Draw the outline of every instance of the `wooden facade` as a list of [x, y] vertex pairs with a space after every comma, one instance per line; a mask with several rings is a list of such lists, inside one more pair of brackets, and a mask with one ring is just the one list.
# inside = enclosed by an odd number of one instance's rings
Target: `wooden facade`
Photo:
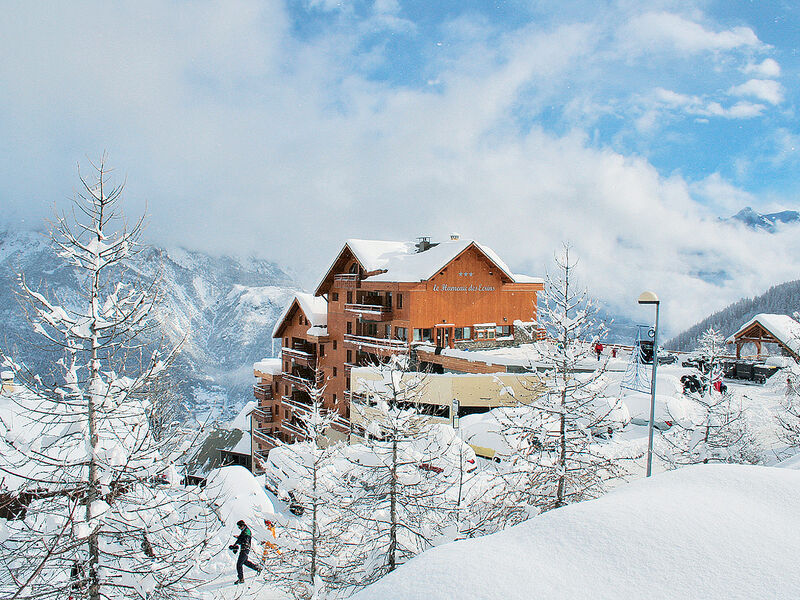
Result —
[[[275, 440], [290, 441], [299, 437], [295, 415], [310, 403], [309, 386], [324, 386], [323, 399], [326, 408], [339, 411], [343, 430], [349, 422], [350, 369], [398, 353], [407, 353], [415, 342], [427, 342], [440, 347], [453, 347], [459, 340], [512, 335], [514, 320], [532, 321], [536, 319], [537, 293], [544, 288], [541, 280], [514, 275], [479, 244], [461, 241], [457, 246], [441, 248], [438, 252], [449, 258], [440, 265], [433, 263], [434, 273], [414, 281], [406, 272], [394, 279], [391, 261], [386, 268], [377, 269], [345, 243], [314, 295], [326, 301], [326, 329], [313, 325], [314, 317], [304, 312], [303, 303], [295, 301], [274, 331], [274, 337], [281, 339], [281, 370], [279, 374], [257, 373], [256, 397], [260, 393], [259, 410], [272, 420], [262, 423], [266, 437], [254, 436], [260, 451], [268, 450]], [[450, 248], [454, 249], [452, 257], [446, 253]]]

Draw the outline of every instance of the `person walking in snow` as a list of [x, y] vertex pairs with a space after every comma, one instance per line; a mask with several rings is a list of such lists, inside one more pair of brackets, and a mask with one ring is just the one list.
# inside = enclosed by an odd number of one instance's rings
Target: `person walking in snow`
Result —
[[238, 579], [234, 584], [239, 584], [244, 583], [243, 565], [258, 572], [262, 571], [260, 567], [248, 560], [248, 556], [252, 541], [252, 535], [249, 528], [243, 520], [239, 520], [236, 526], [240, 529], [240, 533], [237, 538], [235, 543], [228, 548], [239, 552], [236, 564]]
[[603, 344], [598, 341], [595, 345], [594, 348], [595, 351], [597, 356], [597, 360], [600, 361], [602, 352], [604, 348]]

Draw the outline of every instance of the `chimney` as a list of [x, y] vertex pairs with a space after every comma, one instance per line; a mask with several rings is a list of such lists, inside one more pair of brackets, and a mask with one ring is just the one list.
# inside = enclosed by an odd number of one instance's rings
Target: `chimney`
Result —
[[417, 253], [421, 253], [426, 251], [435, 246], [439, 244], [430, 242], [430, 237], [424, 236], [426, 237], [418, 237], [418, 242], [415, 246], [417, 249]]

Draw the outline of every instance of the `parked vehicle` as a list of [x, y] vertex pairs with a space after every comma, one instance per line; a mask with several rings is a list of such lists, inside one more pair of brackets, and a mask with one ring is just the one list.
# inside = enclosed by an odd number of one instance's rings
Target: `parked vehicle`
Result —
[[729, 360], [723, 362], [723, 370], [725, 378], [750, 381], [761, 384], [765, 383], [767, 379], [776, 373], [780, 368], [776, 366], [750, 360]]

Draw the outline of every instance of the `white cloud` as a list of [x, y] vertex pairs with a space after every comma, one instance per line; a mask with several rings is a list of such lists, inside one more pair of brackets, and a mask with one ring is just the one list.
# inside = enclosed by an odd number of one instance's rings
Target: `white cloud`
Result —
[[761, 79], [751, 79], [740, 85], [732, 87], [728, 93], [737, 96], [747, 96], [756, 98], [770, 103], [774, 105], [780, 104], [783, 100], [783, 90], [781, 85], [777, 81]]
[[775, 78], [779, 77], [781, 73], [781, 69], [778, 62], [771, 58], [766, 58], [760, 63], [749, 63], [743, 68], [743, 72], [747, 74], [752, 74], [760, 77]]
[[[646, 99], [644, 103], [648, 108], [648, 113], [656, 113], [657, 106], [666, 109], [678, 110], [687, 114], [705, 117], [718, 117], [732, 119], [744, 119], [757, 117], [763, 113], [766, 107], [760, 104], [741, 101], [727, 107], [723, 106], [720, 102], [701, 96], [684, 94], [661, 88], [657, 88], [650, 99]], [[650, 122], [655, 122], [656, 117], [652, 115], [648, 118]]]
[[[595, 146], [581, 127], [557, 136], [532, 122], [520, 128], [514, 113], [522, 103], [533, 108], [560, 101], [577, 72], [588, 89], [607, 74], [597, 45], [609, 31], [594, 22], [543, 28], [538, 23], [501, 35], [481, 35], [475, 20], [453, 25], [465, 34], [443, 49], [444, 57], [431, 65], [431, 78], [439, 83], [420, 90], [369, 80], [360, 69], [386, 60], [380, 49], [365, 57], [357, 32], [339, 29], [304, 42], [295, 38], [285, 8], [273, 2], [204, 2], [185, 15], [186, 7], [152, 1], [122, 14], [99, 3], [79, 12], [73, 6], [36, 13], [31, 6], [0, 24], [0, 51], [17, 59], [0, 63], [0, 77], [15, 94], [0, 94], [0, 130], [13, 146], [21, 191], [4, 194], [14, 206], [37, 202], [47, 210], [53, 197], [63, 198], [74, 180], [72, 165], [89, 153], [108, 148], [112, 162], [128, 175], [128, 197], [148, 200], [152, 218], [151, 234], [164, 243], [181, 243], [215, 252], [259, 253], [315, 278], [348, 236], [406, 239], [425, 234], [441, 237], [454, 229], [490, 244], [515, 267], [541, 275], [563, 239], [573, 241], [592, 292], [627, 308], [642, 289], [653, 288], [665, 299], [665, 320], [673, 329], [689, 324], [715, 308], [797, 274], [800, 238], [734, 237], [713, 220], [705, 221], [708, 209], [693, 198], [693, 192], [732, 207], [738, 197], [734, 187], [719, 179], [691, 185], [679, 176], [663, 177], [647, 160]], [[699, 94], [682, 94], [662, 87], [647, 98], [654, 113], [640, 125], [654, 127], [664, 110], [699, 116], [733, 117], [759, 114], [763, 105], [743, 102], [726, 107]], [[687, 50], [756, 47], [751, 30], [740, 28], [717, 33], [681, 18], [656, 18], [656, 22], [688, 25], [689, 35], [666, 28], [656, 42]], [[709, 263], [726, 267], [732, 279], [717, 286], [695, 276]], [[65, 163], [48, 192], [31, 199], [55, 160]], [[753, 262], [751, 249], [758, 244], [763, 264]]]
[[735, 27], [727, 30], [713, 31], [696, 22], [681, 15], [665, 12], [648, 12], [631, 18], [625, 26], [620, 29], [619, 38], [628, 49], [651, 50], [661, 48], [669, 48], [682, 53], [694, 53], [706, 51], [721, 51], [744, 47], [759, 48], [764, 46], [750, 27]]
[[746, 206], [751, 206], [757, 203], [757, 198], [750, 193], [738, 188], [716, 172], [703, 179], [690, 185], [690, 190], [694, 197], [699, 199], [710, 208], [709, 215], [713, 220], [714, 215], [728, 216], [734, 214]]

